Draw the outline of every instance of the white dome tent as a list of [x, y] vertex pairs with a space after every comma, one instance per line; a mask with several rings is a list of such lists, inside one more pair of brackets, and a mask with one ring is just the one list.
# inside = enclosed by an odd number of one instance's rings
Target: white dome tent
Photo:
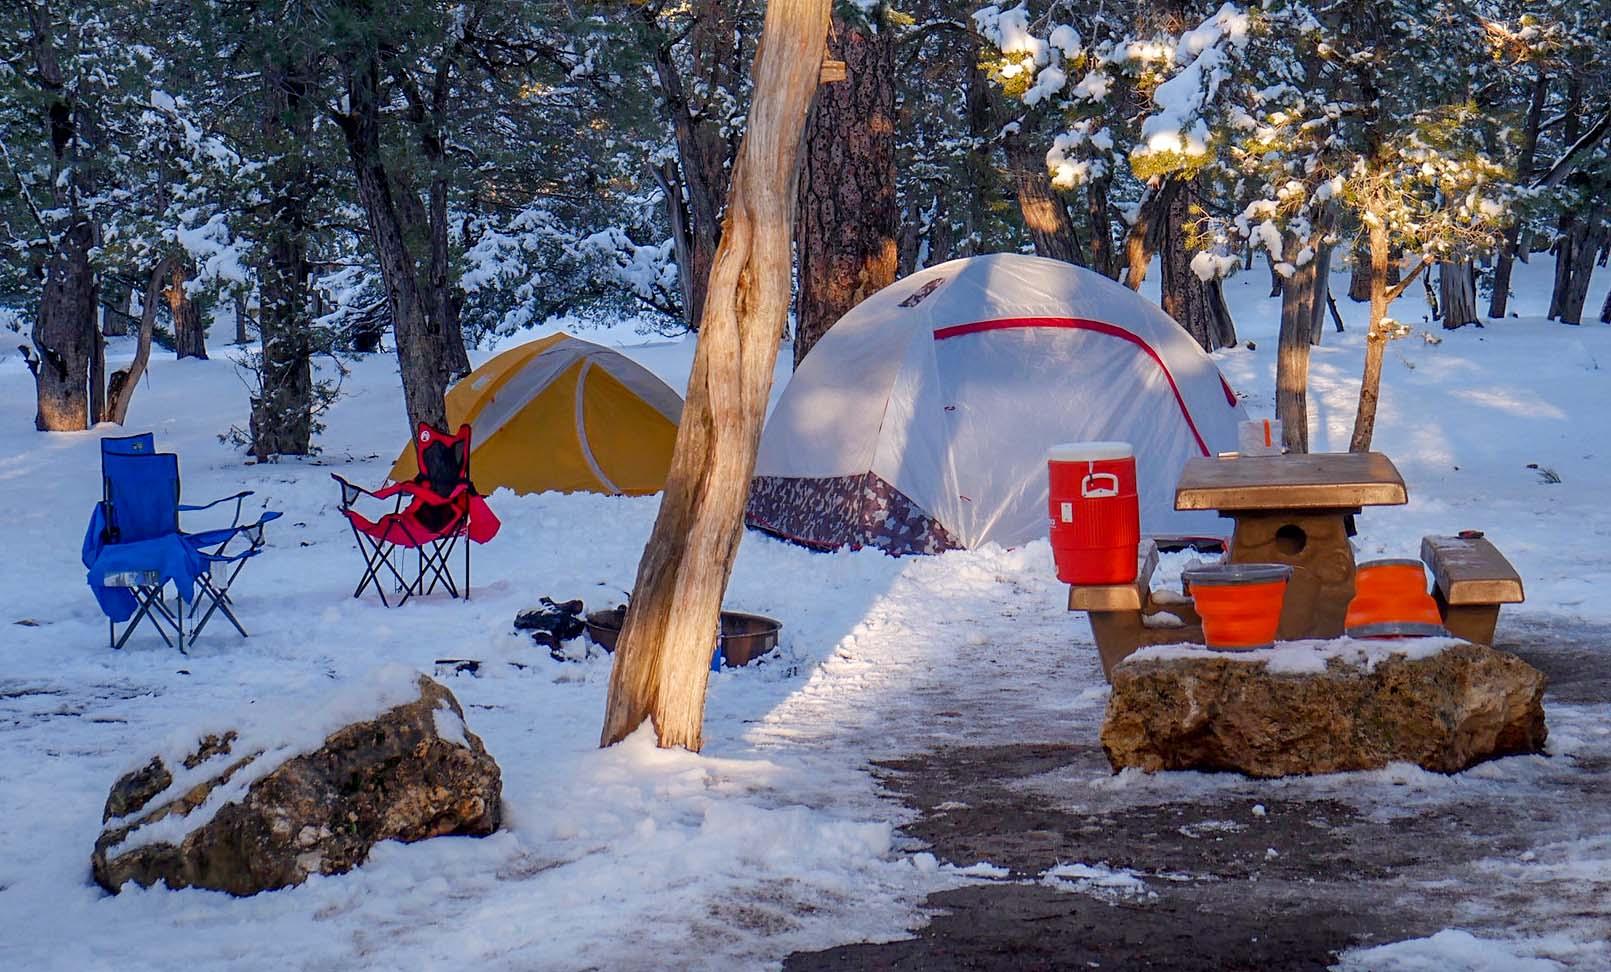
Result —
[[1234, 449], [1243, 411], [1209, 356], [1161, 308], [1098, 273], [1057, 261], [1012, 253], [953, 260], [898, 281], [855, 307], [815, 345], [785, 389], [764, 430], [747, 513], [749, 526], [819, 549], [872, 546], [897, 554], [937, 552], [992, 543], [1016, 545], [1048, 535], [1046, 451], [1055, 444], [1080, 440], [1123, 440], [1135, 447], [1142, 530], [1150, 536], [1212, 537], [1224, 534], [1214, 513], [1174, 511], [1173, 486], [1186, 459]]

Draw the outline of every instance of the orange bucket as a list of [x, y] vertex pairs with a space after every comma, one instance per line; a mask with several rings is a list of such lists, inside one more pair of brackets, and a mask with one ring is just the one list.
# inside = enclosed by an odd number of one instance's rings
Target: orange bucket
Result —
[[1420, 561], [1408, 559], [1388, 559], [1368, 562], [1358, 566], [1355, 581], [1355, 594], [1348, 607], [1345, 622], [1345, 632], [1349, 637], [1366, 638], [1447, 636], [1436, 602], [1428, 592], [1424, 569]]
[[1293, 568], [1280, 564], [1215, 564], [1188, 568], [1182, 574], [1202, 622], [1207, 647], [1223, 650], [1248, 650], [1273, 646], [1279, 626], [1287, 583]]

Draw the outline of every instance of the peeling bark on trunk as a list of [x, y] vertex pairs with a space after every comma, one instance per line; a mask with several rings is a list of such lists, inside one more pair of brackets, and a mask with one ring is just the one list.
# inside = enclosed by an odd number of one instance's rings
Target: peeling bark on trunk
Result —
[[173, 323], [176, 357], [182, 359], [189, 357], [206, 359], [206, 330], [198, 307], [185, 290], [189, 269], [185, 261], [175, 261], [171, 273], [171, 280], [163, 295], [168, 305]]
[[1044, 152], [1036, 150], [1018, 130], [1004, 135], [1003, 145], [1009, 168], [1014, 183], [1021, 216], [1038, 256], [1085, 266], [1076, 233], [1063, 199], [1053, 187], [1047, 170]]
[[1474, 265], [1469, 260], [1439, 263], [1439, 302], [1442, 308], [1442, 325], [1444, 329], [1453, 330], [1466, 325], [1478, 322]]
[[755, 92], [746, 133], [735, 166], [721, 243], [712, 268], [696, 354], [664, 496], [642, 560], [614, 658], [601, 745], [614, 744], [652, 718], [659, 745], [700, 749], [705, 694], [721, 602], [742, 532], [742, 518], [774, 366], [790, 300], [792, 223], [801, 143], [824, 52], [831, 4], [828, 0], [769, 0], [753, 71]]
[[896, 279], [898, 214], [896, 191], [895, 146], [894, 32], [882, 26], [876, 31], [834, 20], [828, 42], [830, 56], [846, 64], [846, 80], [821, 86], [808, 120], [799, 190], [800, 213], [796, 236], [799, 287], [793, 360], [796, 369], [822, 335], [852, 308]]

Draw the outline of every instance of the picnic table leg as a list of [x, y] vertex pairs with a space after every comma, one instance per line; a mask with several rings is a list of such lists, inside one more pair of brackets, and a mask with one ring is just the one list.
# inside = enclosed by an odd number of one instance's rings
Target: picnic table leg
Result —
[[[1111, 681], [1113, 667], [1141, 648], [1150, 645], [1185, 643], [1203, 644], [1201, 620], [1189, 600], [1178, 599], [1166, 604], [1155, 603], [1149, 596], [1141, 610], [1089, 611], [1088, 616], [1104, 674]], [[1173, 615], [1175, 620], [1167, 626], [1149, 626], [1145, 618], [1162, 613]]]
[[1341, 637], [1348, 604], [1354, 595], [1355, 561], [1345, 522], [1348, 511], [1282, 511], [1237, 513], [1229, 559], [1233, 563], [1281, 563], [1295, 568], [1287, 589], [1278, 636], [1283, 640]]
[[1453, 636], [1474, 643], [1491, 645], [1500, 611], [1501, 604], [1483, 604], [1449, 605], [1440, 590], [1434, 589], [1433, 595], [1443, 616], [1444, 625]]

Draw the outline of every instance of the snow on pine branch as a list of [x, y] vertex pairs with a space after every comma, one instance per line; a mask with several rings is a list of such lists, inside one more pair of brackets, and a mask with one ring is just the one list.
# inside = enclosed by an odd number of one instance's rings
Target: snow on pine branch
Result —
[[1251, 19], [1245, 11], [1229, 2], [1197, 28], [1183, 34], [1176, 45], [1175, 60], [1184, 67], [1154, 90], [1152, 100], [1156, 110], [1142, 121], [1139, 145], [1132, 151], [1132, 163], [1140, 174], [1181, 168], [1208, 154], [1210, 137], [1206, 114], [1222, 83], [1231, 76], [1235, 53], [1246, 47], [1249, 38]]

